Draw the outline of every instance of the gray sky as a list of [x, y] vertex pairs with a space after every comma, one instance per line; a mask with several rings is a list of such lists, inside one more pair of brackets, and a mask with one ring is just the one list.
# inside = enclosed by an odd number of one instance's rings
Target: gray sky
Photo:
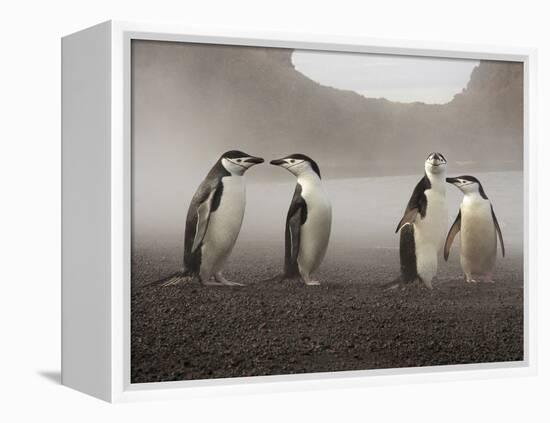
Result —
[[392, 101], [435, 103], [442, 104], [448, 102], [467, 85], [473, 68], [480, 63], [476, 60], [465, 60], [365, 54], [354, 54], [299, 50], [295, 50], [292, 56], [292, 62], [297, 70], [311, 79], [323, 85], [346, 90], [351, 90], [367, 97], [376, 98], [385, 98]]

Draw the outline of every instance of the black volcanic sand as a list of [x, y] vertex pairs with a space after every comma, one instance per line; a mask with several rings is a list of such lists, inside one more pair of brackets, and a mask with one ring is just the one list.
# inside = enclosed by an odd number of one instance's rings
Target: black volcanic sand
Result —
[[135, 255], [133, 263], [131, 361], [131, 383], [370, 369], [513, 361], [523, 360], [523, 286], [520, 272], [501, 272], [495, 284], [466, 284], [456, 276], [450, 278], [440, 277], [432, 291], [414, 285], [405, 289], [386, 290], [381, 287], [395, 275], [386, 267], [367, 272], [358, 265], [319, 273], [322, 286], [307, 286], [294, 282], [270, 283], [258, 282], [263, 275], [251, 277], [250, 269], [228, 272], [227, 276], [249, 285], [242, 287], [206, 287], [191, 283], [173, 287], [148, 286], [146, 282], [155, 279], [163, 266], [162, 259], [153, 263], [147, 256]]

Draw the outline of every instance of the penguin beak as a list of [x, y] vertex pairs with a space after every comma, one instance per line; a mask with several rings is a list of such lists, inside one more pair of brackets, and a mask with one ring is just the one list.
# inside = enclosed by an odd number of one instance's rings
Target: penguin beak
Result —
[[448, 177], [447, 179], [446, 177], [446, 182], [454, 185], [459, 181], [458, 178], [456, 178]]
[[260, 164], [264, 162], [264, 160], [263, 158], [251, 156], [243, 161], [246, 163], [252, 163], [253, 165]]
[[270, 162], [271, 165], [279, 166], [286, 163], [284, 160], [285, 159], [275, 159]]

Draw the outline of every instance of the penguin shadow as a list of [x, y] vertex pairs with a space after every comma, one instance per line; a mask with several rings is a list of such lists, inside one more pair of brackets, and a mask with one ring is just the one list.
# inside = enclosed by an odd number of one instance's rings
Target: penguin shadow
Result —
[[61, 384], [61, 371], [57, 370], [48, 371], [46, 370], [41, 370], [37, 372], [37, 374], [51, 383], [59, 385]]

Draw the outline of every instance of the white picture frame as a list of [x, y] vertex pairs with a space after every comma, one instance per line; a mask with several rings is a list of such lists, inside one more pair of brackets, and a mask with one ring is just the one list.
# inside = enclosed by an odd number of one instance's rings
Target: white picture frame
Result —
[[[62, 41], [62, 156], [63, 162], [62, 199], [62, 384], [110, 402], [161, 399], [230, 394], [292, 391], [364, 386], [533, 375], [536, 371], [536, 234], [536, 180], [535, 99], [536, 51], [528, 48], [452, 44], [433, 42], [342, 37], [325, 35], [288, 34], [256, 32], [252, 33], [151, 24], [109, 21], [65, 37]], [[271, 376], [209, 380], [130, 384], [130, 213], [131, 209], [130, 136], [130, 41], [140, 39], [369, 53], [514, 61], [524, 62], [524, 264], [525, 280], [524, 303], [524, 360], [520, 362], [479, 364]]]

